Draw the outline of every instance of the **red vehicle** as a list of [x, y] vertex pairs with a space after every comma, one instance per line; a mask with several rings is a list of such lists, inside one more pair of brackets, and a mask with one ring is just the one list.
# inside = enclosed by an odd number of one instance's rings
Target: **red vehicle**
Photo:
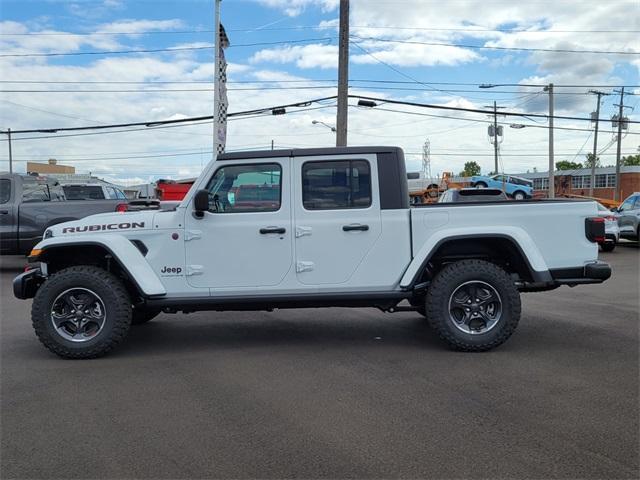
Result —
[[155, 190], [157, 199], [163, 201], [181, 201], [189, 190], [193, 184], [193, 181], [183, 181], [177, 182], [173, 180], [161, 180], [163, 179], [157, 181]]

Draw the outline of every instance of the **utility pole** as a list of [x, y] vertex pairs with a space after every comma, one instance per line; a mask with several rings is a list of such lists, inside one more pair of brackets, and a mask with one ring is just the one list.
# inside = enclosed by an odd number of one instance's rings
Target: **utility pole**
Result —
[[[602, 95], [609, 95], [601, 91], [591, 90], [588, 92], [597, 95], [597, 104], [595, 114], [595, 130], [594, 135], [593, 156], [593, 160], [591, 168], [591, 178], [590, 183], [589, 196], [593, 196], [594, 192], [595, 182], [595, 174], [597, 154], [597, 146], [599, 126], [599, 119], [601, 100]], [[593, 120], [593, 114], [592, 116], [592, 122]]]
[[348, 101], [348, 75], [349, 53], [349, 0], [340, 0], [339, 39], [338, 91], [337, 105], [336, 134], [336, 146], [347, 146]]
[[619, 108], [617, 123], [617, 140], [616, 163], [616, 187], [614, 193], [614, 200], [619, 201], [621, 196], [620, 176], [621, 158], [621, 151], [622, 129], [623, 124], [624, 120], [623, 116], [624, 100], [624, 85], [620, 91], [620, 102], [618, 106]]
[[555, 176], [554, 172], [555, 168], [554, 155], [554, 98], [553, 83], [549, 83], [549, 85], [543, 89], [549, 93], [549, 133], [548, 148], [549, 152], [548, 189], [548, 198], [555, 198]]
[[[505, 108], [497, 105], [496, 101], [494, 101], [492, 106], [490, 105], [483, 108], [493, 108], [493, 125], [490, 125], [488, 130], [490, 141], [494, 147], [494, 160], [495, 164], [494, 171], [496, 175], [499, 171], [498, 152], [498, 137], [502, 135], [501, 126], [499, 127], [497, 121], [497, 108]], [[493, 138], [493, 141], [490, 139]]]
[[494, 153], [495, 171], [496, 175], [499, 171], [498, 152], [498, 142], [497, 138], [498, 136], [497, 113], [497, 105], [495, 100], [494, 102]]
[[7, 131], [8, 139], [9, 159], [9, 173], [13, 173], [12, 158], [12, 147], [11, 134], [11, 130], [9, 127]]

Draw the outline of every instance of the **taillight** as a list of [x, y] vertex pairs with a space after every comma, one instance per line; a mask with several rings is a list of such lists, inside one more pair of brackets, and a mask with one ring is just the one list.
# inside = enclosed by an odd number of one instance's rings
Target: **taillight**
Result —
[[124, 203], [121, 203], [117, 205], [115, 211], [118, 212], [127, 212], [128, 210], [128, 204]]
[[585, 232], [586, 238], [592, 242], [597, 243], [601, 243], [605, 241], [605, 219], [602, 217], [590, 217], [585, 220]]

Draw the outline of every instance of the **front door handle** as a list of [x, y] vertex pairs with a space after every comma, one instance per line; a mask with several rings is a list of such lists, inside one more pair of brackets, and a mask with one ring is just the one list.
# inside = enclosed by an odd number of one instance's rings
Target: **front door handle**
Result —
[[9, 214], [9, 211], [7, 210], [0, 210], [0, 214], [5, 215]]
[[367, 231], [369, 230], [369, 226], [367, 225], [354, 224], [350, 225], [345, 225], [342, 227], [343, 231], [347, 232], [348, 231]]
[[286, 229], [282, 227], [265, 227], [267, 228], [262, 228], [259, 230], [260, 234], [284, 234], [286, 233]]

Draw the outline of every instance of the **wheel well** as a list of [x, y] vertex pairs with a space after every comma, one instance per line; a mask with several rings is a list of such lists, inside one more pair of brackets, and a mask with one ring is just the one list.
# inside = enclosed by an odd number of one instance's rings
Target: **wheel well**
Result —
[[46, 263], [48, 274], [51, 274], [68, 267], [80, 265], [92, 265], [103, 269], [112, 273], [122, 280], [125, 287], [128, 291], [133, 299], [141, 297], [141, 291], [117, 258], [114, 257], [105, 247], [98, 245], [74, 245], [72, 246], [60, 246], [47, 248], [40, 256], [38, 260]]
[[419, 282], [429, 281], [445, 265], [462, 259], [483, 259], [498, 265], [509, 273], [517, 275], [519, 279], [526, 281], [533, 281], [531, 269], [527, 260], [519, 246], [511, 239], [503, 237], [475, 237], [471, 238], [452, 239], [440, 244], [429, 258], [418, 281]]

